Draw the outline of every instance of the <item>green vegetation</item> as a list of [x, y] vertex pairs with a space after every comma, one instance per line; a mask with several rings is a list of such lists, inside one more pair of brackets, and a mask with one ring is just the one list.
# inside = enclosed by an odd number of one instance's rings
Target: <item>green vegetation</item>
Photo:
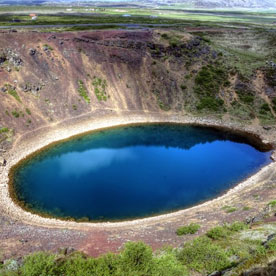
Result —
[[267, 114], [269, 112], [271, 112], [269, 105], [267, 103], [263, 103], [261, 106], [259, 111], [261, 115], [262, 114], [264, 115]]
[[20, 117], [20, 113], [16, 110], [14, 110], [11, 112], [12, 114], [15, 118], [19, 118]]
[[52, 51], [53, 49], [50, 45], [46, 44], [44, 44], [43, 47], [46, 51], [47, 50]]
[[78, 87], [79, 85], [78, 90], [79, 94], [88, 104], [90, 103], [90, 99], [88, 95], [88, 93], [84, 85], [83, 81], [79, 80], [78, 83]]
[[214, 240], [218, 240], [227, 238], [228, 237], [234, 233], [237, 232], [248, 229], [248, 225], [242, 222], [237, 222], [239, 221], [232, 223], [231, 225], [217, 226], [213, 228], [206, 233], [206, 236]]
[[107, 101], [108, 96], [106, 91], [107, 85], [107, 81], [97, 77], [94, 77], [94, 78], [92, 82], [93, 87], [94, 85], [94, 92], [96, 96], [99, 101]]
[[0, 134], [9, 132], [9, 128], [5, 127], [1, 127], [3, 128], [0, 128]]
[[238, 221], [235, 222], [228, 226], [226, 227], [232, 232], [237, 232], [248, 229], [249, 227], [248, 225], [242, 222]]
[[170, 110], [170, 106], [167, 104], [165, 104], [158, 96], [158, 100], [157, 98], [158, 102], [158, 104], [161, 110], [168, 111]]
[[41, 252], [30, 255], [25, 258], [22, 266], [16, 271], [9, 271], [9, 276], [21, 275], [22, 276], [58, 276], [62, 275], [73, 276], [87, 276], [91, 275], [100, 276], [124, 276], [133, 275], [141, 276], [145, 275], [150, 276], [183, 276], [188, 275], [185, 267], [176, 257], [174, 252], [169, 249], [157, 255], [153, 255], [152, 249], [148, 246], [141, 242], [133, 243], [130, 242], [125, 244], [123, 251], [119, 254], [108, 254], [98, 258], [97, 259], [89, 258], [83, 254], [76, 252], [66, 256], [59, 254], [42, 253]]
[[219, 111], [224, 104], [224, 101], [222, 99], [209, 97], [203, 97], [205, 98], [201, 98], [200, 101], [197, 106], [197, 109], [200, 111], [204, 109], [207, 109], [213, 111]]
[[[113, 24], [117, 23], [148, 24], [192, 24], [196, 26], [213, 26], [217, 24], [228, 24], [232, 26], [248, 25], [259, 26], [265, 25], [273, 27], [273, 23], [275, 20], [275, 13], [271, 12], [256, 12], [225, 10], [221, 11], [209, 10], [194, 10], [192, 5], [176, 4], [178, 5], [162, 6], [150, 9], [142, 7], [130, 8], [126, 6], [121, 9], [115, 7], [101, 8], [93, 7], [94, 11], [88, 11], [86, 7], [82, 6], [69, 7], [73, 10], [68, 13], [65, 6], [17, 6], [13, 7], [7, 6], [0, 6], [0, 12], [5, 13], [1, 15], [0, 25], [36, 25], [79, 24], [104, 23]], [[41, 14], [36, 20], [32, 20], [27, 14], [34, 11]], [[7, 14], [18, 10], [22, 14]], [[124, 17], [123, 14], [129, 14], [129, 17]], [[187, 13], [187, 8], [190, 9]], [[19, 22], [14, 21], [19, 19]], [[163, 13], [162, 9], [165, 9]]]
[[207, 237], [208, 237], [214, 240], [217, 240], [225, 238], [228, 236], [229, 232], [227, 228], [222, 226], [217, 226], [210, 230], [206, 233]]
[[203, 110], [218, 111], [222, 110], [223, 104], [224, 106], [224, 101], [218, 96], [220, 89], [228, 78], [228, 74], [224, 68], [221, 65], [217, 64], [217, 66], [212, 65], [208, 65], [201, 68], [196, 77], [195, 80], [194, 92], [199, 98], [199, 102], [197, 106], [197, 110]]
[[195, 89], [196, 94], [201, 95], [213, 96], [217, 94], [218, 94], [220, 88], [228, 78], [228, 74], [224, 68], [220, 65], [218, 64], [216, 65], [209, 65], [202, 67], [200, 71], [198, 73], [195, 79]]
[[276, 98], [273, 98], [272, 101], [273, 107], [273, 109], [276, 113]]
[[256, 105], [258, 109], [258, 117], [259, 117], [261, 122], [265, 124], [265, 123], [269, 123], [275, 121], [275, 119], [270, 108], [269, 104], [267, 103], [262, 99], [258, 99], [258, 101]]
[[0, 265], [0, 275], [17, 276], [58, 276], [62, 275], [71, 276], [83, 276], [87, 275], [104, 276], [127, 276], [131, 275], [144, 276], [184, 276], [193, 275], [199, 273], [206, 275], [216, 271], [221, 271], [230, 268], [232, 275], [239, 275], [242, 271], [265, 262], [272, 257], [276, 258], [276, 237], [273, 238], [264, 243], [254, 237], [262, 234], [264, 227], [276, 231], [276, 224], [254, 226], [251, 230], [248, 224], [241, 222], [235, 222], [221, 226], [217, 226], [210, 230], [204, 235], [187, 242], [179, 249], [166, 248], [154, 253], [150, 247], [141, 242], [130, 242], [126, 243], [122, 251], [118, 254], [109, 253], [98, 258], [91, 258], [79, 252], [75, 252], [65, 255], [62, 251], [58, 254], [46, 253], [39, 252], [25, 257], [23, 263], [20, 267], [16, 266], [12, 270], [12, 260], [4, 265]]
[[183, 91], [187, 89], [187, 86], [183, 84], [180, 86]]
[[268, 244], [268, 249], [275, 252], [276, 250], [276, 237], [275, 237], [269, 241]]
[[271, 201], [267, 204], [273, 208], [274, 207], [276, 207], [276, 200], [272, 200], [274, 201]]
[[192, 241], [185, 244], [182, 250], [178, 254], [178, 258], [181, 262], [186, 264], [186, 265], [190, 270], [194, 270], [200, 272], [205, 272], [209, 273], [225, 269], [231, 266], [231, 263], [228, 257], [230, 257], [225, 250], [220, 246], [214, 243], [207, 237], [203, 236], [195, 239]]
[[251, 105], [253, 104], [255, 99], [254, 92], [246, 88], [242, 90], [236, 90], [236, 92], [238, 96], [242, 103], [243, 103], [247, 105]]
[[183, 226], [177, 229], [176, 233], [178, 236], [190, 234], [194, 234], [200, 229], [200, 225], [198, 224], [192, 223], [186, 226]]
[[172, 34], [171, 34], [164, 33], [160, 36], [164, 39], [168, 41], [170, 46], [175, 47], [179, 45], [181, 41], [181, 36]]
[[9, 129], [8, 127], [0, 127], [0, 143], [4, 141], [8, 141], [10, 142], [14, 133], [13, 129]]
[[21, 103], [21, 100], [15, 89], [16, 88], [13, 88], [10, 84], [6, 84], [3, 86], [7, 89], [7, 93], [12, 96], [19, 102]]
[[31, 115], [31, 112], [29, 108], [26, 108], [25, 110], [28, 115]]
[[227, 213], [232, 213], [238, 210], [237, 209], [236, 207], [228, 206], [224, 206], [222, 209]]

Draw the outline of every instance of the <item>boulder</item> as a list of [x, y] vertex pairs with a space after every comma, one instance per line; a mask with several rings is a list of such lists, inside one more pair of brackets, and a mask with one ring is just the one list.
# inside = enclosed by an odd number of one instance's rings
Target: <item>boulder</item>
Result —
[[271, 156], [271, 159], [276, 162], [276, 151], [274, 151]]
[[6, 165], [6, 161], [1, 155], [0, 157], [0, 166], [5, 166]]
[[36, 54], [36, 49], [31, 48], [29, 49], [29, 53], [32, 57], [33, 56]]

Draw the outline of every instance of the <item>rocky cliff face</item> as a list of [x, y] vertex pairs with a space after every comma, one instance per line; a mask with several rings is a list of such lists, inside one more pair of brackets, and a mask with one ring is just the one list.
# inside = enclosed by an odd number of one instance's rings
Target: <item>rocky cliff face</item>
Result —
[[[274, 100], [276, 96], [276, 70], [271, 64], [264, 70], [255, 73], [251, 80], [245, 80], [234, 70], [225, 67], [223, 54], [212, 48], [209, 42], [200, 37], [187, 33], [142, 30], [136, 31], [127, 31], [115, 30], [113, 31], [73, 32], [69, 33], [11, 32], [1, 32], [0, 38], [0, 141], [4, 146], [8, 146], [13, 137], [34, 129], [85, 114], [97, 109], [111, 109], [118, 112], [122, 110], [192, 113], [201, 112], [206, 113], [210, 111], [221, 116], [229, 116], [229, 112], [237, 105], [246, 103], [253, 104], [273, 121], [275, 115], [274, 110]], [[257, 88], [261, 81], [263, 90], [270, 92], [260, 96]], [[246, 116], [253, 120], [258, 117], [253, 109]], [[234, 116], [244, 116], [242, 113]]]

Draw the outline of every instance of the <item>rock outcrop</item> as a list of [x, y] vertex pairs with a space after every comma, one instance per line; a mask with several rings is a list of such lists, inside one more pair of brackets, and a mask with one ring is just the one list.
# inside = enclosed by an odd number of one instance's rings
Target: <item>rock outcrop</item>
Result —
[[0, 158], [0, 166], [5, 166], [7, 162], [1, 155]]

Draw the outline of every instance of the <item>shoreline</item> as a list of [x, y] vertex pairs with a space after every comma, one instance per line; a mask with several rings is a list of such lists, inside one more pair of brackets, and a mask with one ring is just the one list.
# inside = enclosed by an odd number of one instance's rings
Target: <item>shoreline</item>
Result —
[[205, 119], [174, 114], [168, 114], [148, 112], [137, 112], [125, 111], [118, 114], [110, 113], [98, 118], [91, 114], [93, 118], [84, 119], [70, 125], [68, 122], [62, 122], [49, 127], [38, 129], [21, 136], [14, 144], [12, 148], [9, 152], [10, 156], [7, 166], [2, 169], [0, 184], [0, 206], [6, 215], [28, 224], [53, 228], [87, 229], [96, 228], [120, 228], [132, 226], [146, 225], [180, 217], [199, 210], [210, 208], [212, 204], [217, 204], [236, 196], [238, 192], [243, 190], [251, 185], [253, 186], [262, 181], [265, 176], [272, 169], [276, 169], [276, 164], [273, 162], [259, 170], [258, 172], [226, 191], [221, 195], [195, 206], [185, 209], [164, 214], [148, 217], [116, 222], [81, 222], [71, 221], [53, 218], [46, 218], [31, 212], [26, 211], [16, 204], [10, 192], [10, 173], [13, 167], [26, 158], [45, 148], [83, 134], [108, 128], [128, 125], [148, 123], [173, 123], [216, 128], [234, 133], [246, 135], [250, 135], [257, 141], [262, 142], [267, 146], [272, 148], [273, 141], [264, 140], [254, 129], [242, 127], [236, 123], [225, 123], [219, 120], [211, 119]]

